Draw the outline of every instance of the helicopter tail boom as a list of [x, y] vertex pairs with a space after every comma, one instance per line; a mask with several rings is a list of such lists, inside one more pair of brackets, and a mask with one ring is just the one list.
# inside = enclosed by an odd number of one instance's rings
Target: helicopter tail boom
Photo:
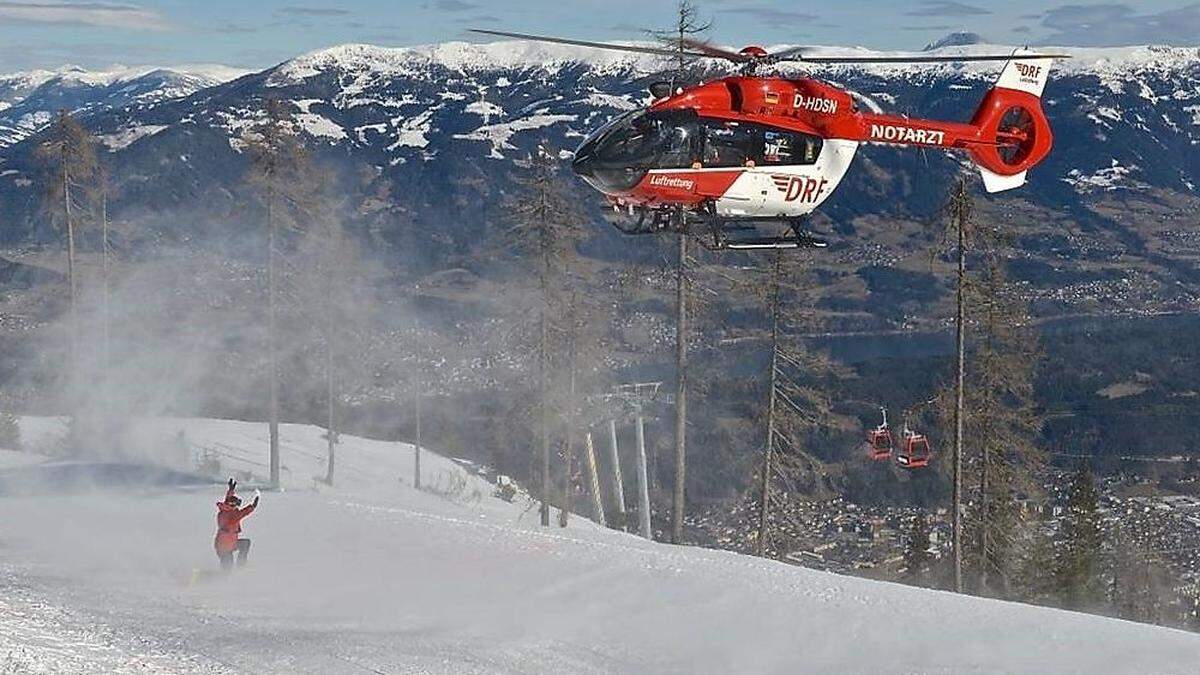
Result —
[[1054, 138], [1040, 101], [1049, 72], [1048, 61], [1022, 57], [1018, 51], [1005, 66], [995, 84], [986, 94], [969, 123], [922, 119], [876, 113], [862, 113], [856, 116], [856, 123], [850, 135], [854, 140], [882, 144], [936, 147], [966, 151], [983, 176], [986, 189], [993, 193], [1024, 185], [1026, 173], [1049, 155]]

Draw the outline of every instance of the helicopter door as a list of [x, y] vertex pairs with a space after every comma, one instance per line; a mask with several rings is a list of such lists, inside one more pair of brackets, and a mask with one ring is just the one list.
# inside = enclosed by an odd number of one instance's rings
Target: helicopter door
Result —
[[765, 205], [769, 192], [769, 182], [764, 175], [752, 170], [763, 153], [763, 129], [758, 125], [736, 121], [708, 119], [704, 123], [704, 146], [701, 158], [702, 170], [727, 171], [731, 169], [741, 170], [741, 174], [717, 201], [717, 209], [722, 215], [740, 217], [755, 217]]

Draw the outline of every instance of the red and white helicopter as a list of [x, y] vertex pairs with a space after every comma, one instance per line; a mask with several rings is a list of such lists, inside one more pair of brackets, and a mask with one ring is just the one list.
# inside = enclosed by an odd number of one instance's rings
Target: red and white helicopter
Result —
[[[489, 35], [667, 56], [714, 57], [744, 66], [744, 73], [673, 90], [665, 83], [650, 87], [655, 100], [648, 108], [621, 115], [591, 134], [574, 154], [573, 170], [613, 202], [637, 217], [636, 222], [617, 226], [626, 233], [686, 231], [693, 222], [711, 227], [711, 247], [737, 249], [824, 246], [802, 228], [803, 219], [826, 201], [843, 179], [861, 143], [869, 143], [963, 151], [978, 168], [989, 193], [1023, 186], [1028, 171], [1044, 159], [1052, 148], [1052, 133], [1040, 102], [1052, 59], [1070, 57], [1019, 49], [1008, 55], [920, 56], [820, 56], [803, 47], [772, 53], [751, 45], [735, 53], [700, 41], [683, 39], [680, 50], [585, 41], [489, 30], [473, 31]], [[791, 78], [756, 74], [760, 67], [782, 62], [831, 64], [971, 62], [1000, 60], [1007, 63], [969, 122], [950, 122], [863, 111], [852, 94], [840, 86], [810, 77]], [[784, 224], [773, 236], [758, 236], [759, 224]]]

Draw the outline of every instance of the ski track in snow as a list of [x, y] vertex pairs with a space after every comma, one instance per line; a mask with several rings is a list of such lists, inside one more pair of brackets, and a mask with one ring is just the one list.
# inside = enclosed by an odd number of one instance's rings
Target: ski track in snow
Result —
[[103, 673], [122, 674], [155, 674], [188, 673], [216, 675], [235, 672], [202, 656], [180, 653], [156, 644], [149, 639], [133, 640], [94, 620], [81, 617], [65, 609], [37, 600], [29, 590], [19, 586], [15, 576], [9, 573], [0, 583], [0, 675], [36, 674], [61, 675]]
[[[1200, 656], [1200, 638], [1192, 634], [1065, 612], [930, 591], [808, 570], [722, 551], [656, 544], [573, 517], [569, 529], [541, 529], [528, 502], [507, 503], [492, 496], [490, 484], [433, 452], [421, 455], [426, 492], [412, 489], [413, 446], [342, 436], [336, 489], [312, 482], [323, 470], [324, 441], [320, 428], [281, 424], [284, 492], [264, 494], [262, 507], [244, 523], [253, 545], [249, 567], [229, 576], [212, 573], [212, 509], [222, 486], [37, 497], [0, 497], [0, 657], [8, 672], [57, 673], [502, 673], [1193, 673]], [[266, 425], [212, 420], [152, 420], [142, 426], [152, 446], [183, 437], [197, 451], [218, 452], [225, 471], [261, 471]], [[24, 418], [21, 431], [31, 447], [44, 446], [63, 427], [59, 420]], [[28, 459], [0, 453], [0, 466], [29, 467]]]

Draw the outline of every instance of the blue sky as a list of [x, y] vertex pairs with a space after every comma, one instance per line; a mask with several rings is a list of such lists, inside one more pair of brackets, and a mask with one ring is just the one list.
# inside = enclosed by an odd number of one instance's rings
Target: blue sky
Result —
[[[600, 40], [639, 39], [641, 28], [669, 25], [674, 0], [227, 0], [0, 0], [0, 72], [72, 63], [88, 67], [152, 64], [218, 63], [251, 68], [266, 67], [308, 50], [351, 41], [397, 46], [467, 38], [465, 27], [495, 28]], [[1196, 0], [1140, 0], [1136, 2], [1069, 0], [1063, 4], [1017, 0], [999, 3], [976, 0], [923, 0], [912, 2], [857, 0], [817, 3], [774, 0], [694, 0], [713, 25], [712, 38], [722, 44], [778, 43], [859, 45], [891, 49], [914, 49], [955, 30], [973, 30], [998, 43], [1097, 45], [1158, 43], [1194, 45], [1200, 43], [1200, 3]]]

